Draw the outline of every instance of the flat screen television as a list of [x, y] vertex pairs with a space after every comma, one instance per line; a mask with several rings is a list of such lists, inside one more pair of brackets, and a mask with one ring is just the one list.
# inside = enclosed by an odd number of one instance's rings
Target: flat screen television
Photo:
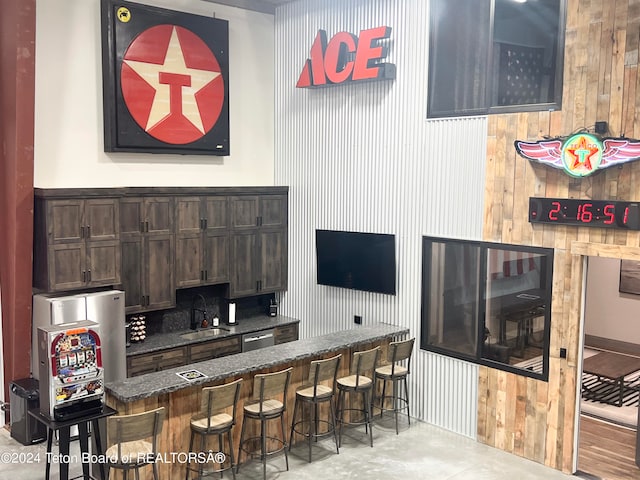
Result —
[[316, 230], [317, 284], [394, 295], [396, 294], [396, 273], [395, 236], [391, 234], [380, 234], [325, 230]]

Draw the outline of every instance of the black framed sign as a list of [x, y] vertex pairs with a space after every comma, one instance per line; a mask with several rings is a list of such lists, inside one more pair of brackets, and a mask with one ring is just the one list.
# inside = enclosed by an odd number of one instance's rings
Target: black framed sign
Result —
[[105, 152], [138, 152], [216, 155], [229, 155], [229, 149], [228, 21], [133, 3], [110, 0], [101, 0], [104, 126]]

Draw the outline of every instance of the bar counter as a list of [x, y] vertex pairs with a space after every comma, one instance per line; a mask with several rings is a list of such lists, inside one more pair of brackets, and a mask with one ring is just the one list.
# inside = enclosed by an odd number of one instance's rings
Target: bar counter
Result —
[[[138, 413], [163, 406], [167, 410], [160, 442], [160, 452], [188, 452], [191, 416], [198, 412], [202, 387], [223, 384], [239, 378], [243, 379], [238, 407], [237, 423], [233, 433], [235, 450], [239, 440], [243, 406], [245, 401], [251, 398], [254, 374], [266, 373], [294, 367], [287, 397], [288, 412], [284, 419], [289, 423], [294, 403], [296, 388], [305, 382], [308, 374], [308, 365], [311, 360], [331, 357], [341, 352], [343, 356], [337, 376], [348, 375], [351, 355], [354, 351], [369, 349], [377, 345], [381, 347], [379, 363], [386, 363], [387, 346], [391, 341], [408, 337], [408, 328], [380, 323], [370, 326], [364, 326], [316, 337], [308, 338], [248, 352], [237, 354], [131, 378], [106, 385], [106, 403], [120, 414]], [[160, 463], [160, 478], [184, 478], [186, 468], [181, 464]], [[192, 381], [183, 380], [177, 373], [195, 369], [206, 376]]]

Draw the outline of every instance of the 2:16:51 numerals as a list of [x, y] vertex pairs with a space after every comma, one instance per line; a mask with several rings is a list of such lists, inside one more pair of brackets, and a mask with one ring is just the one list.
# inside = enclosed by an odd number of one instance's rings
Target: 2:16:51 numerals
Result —
[[[575, 218], [575, 220], [585, 223], [589, 223], [594, 220], [599, 220], [598, 209], [594, 212], [592, 203], [586, 202], [578, 205], [575, 217], [563, 214], [564, 218]], [[611, 204], [605, 204], [602, 210], [602, 214], [607, 218], [604, 218], [602, 223], [608, 225], [615, 223], [615, 206]], [[550, 220], [555, 221], [561, 220], [557, 214], [561, 214], [562, 204], [557, 201], [552, 201], [552, 209], [550, 210], [548, 215]], [[626, 207], [624, 213], [623, 224], [627, 224], [628, 214], [628, 207]]]

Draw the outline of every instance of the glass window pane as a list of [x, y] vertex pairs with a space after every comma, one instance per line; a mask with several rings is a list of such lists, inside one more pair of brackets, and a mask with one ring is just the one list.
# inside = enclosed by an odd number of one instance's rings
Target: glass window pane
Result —
[[429, 279], [429, 284], [425, 312], [427, 316], [428, 340], [429, 345], [455, 352], [465, 356], [476, 357], [478, 344], [478, 300], [480, 273], [480, 250], [478, 246], [470, 243], [457, 243], [453, 242], [443, 243], [433, 242], [424, 266]]
[[554, 103], [555, 96], [558, 33], [560, 25], [561, 12], [560, 7], [561, 0], [538, 0], [534, 2], [516, 2], [512, 0], [495, 0], [493, 60], [494, 67], [492, 105], [499, 106]]
[[433, 0], [431, 4], [431, 27], [429, 81], [429, 116], [448, 115], [463, 112], [468, 114], [485, 112], [488, 106], [485, 98], [488, 58], [490, 43], [490, 0]]
[[542, 373], [542, 356], [544, 352], [544, 340], [547, 336], [547, 322], [550, 299], [548, 273], [551, 267], [549, 255], [532, 251], [525, 251], [490, 248], [487, 251], [485, 314], [485, 334], [482, 357], [485, 358]]

